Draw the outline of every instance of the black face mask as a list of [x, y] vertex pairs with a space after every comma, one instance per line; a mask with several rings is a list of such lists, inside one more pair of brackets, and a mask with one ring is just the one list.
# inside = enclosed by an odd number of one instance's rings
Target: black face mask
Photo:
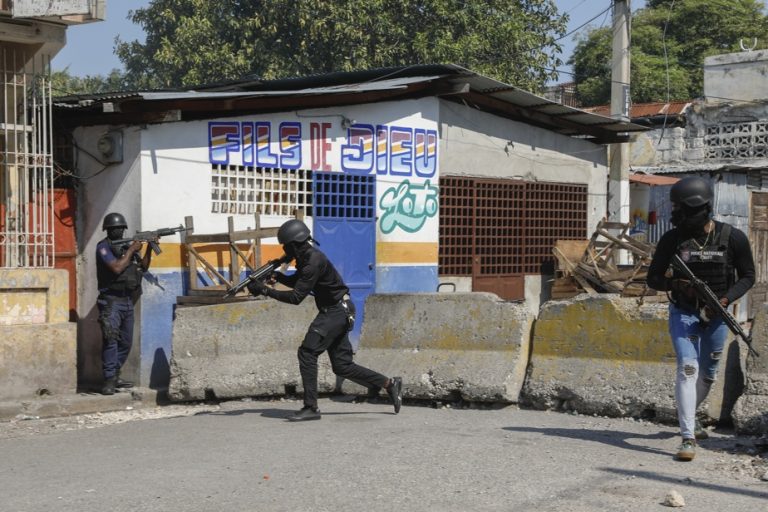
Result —
[[120, 227], [116, 227], [114, 228], [108, 228], [107, 231], [107, 238], [110, 240], [118, 240], [123, 238], [123, 234], [125, 230], [125, 228]]
[[672, 211], [671, 219], [670, 220], [673, 225], [682, 231], [687, 233], [694, 234], [703, 231], [705, 225], [710, 219], [710, 209], [708, 204], [697, 208], [693, 208], [682, 206]]

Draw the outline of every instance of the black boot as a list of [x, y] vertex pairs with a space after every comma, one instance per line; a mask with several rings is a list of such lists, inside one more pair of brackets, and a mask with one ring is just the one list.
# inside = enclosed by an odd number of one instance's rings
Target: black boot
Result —
[[320, 410], [316, 407], [304, 406], [301, 410], [287, 418], [290, 421], [294, 422], [299, 421], [320, 420], [321, 418]]
[[117, 378], [113, 377], [105, 380], [104, 384], [101, 390], [102, 395], [115, 395], [116, 379]]
[[116, 381], [116, 385], [115, 383], [116, 388], [130, 388], [134, 387], [134, 383], [132, 381], [124, 380], [123, 380], [120, 375], [120, 371], [119, 373], [118, 371]]
[[387, 393], [392, 401], [394, 408], [395, 414], [399, 413], [402, 403], [402, 377], [393, 377], [390, 381], [389, 385], [386, 389]]

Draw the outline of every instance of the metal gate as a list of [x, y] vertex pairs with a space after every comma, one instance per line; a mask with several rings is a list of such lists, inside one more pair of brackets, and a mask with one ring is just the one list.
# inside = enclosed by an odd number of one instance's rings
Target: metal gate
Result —
[[363, 320], [365, 299], [375, 289], [375, 255], [376, 223], [375, 176], [362, 176], [331, 172], [313, 172], [313, 236], [320, 244], [320, 248], [328, 257], [340, 273], [350, 291], [357, 310], [357, 319], [354, 330], [349, 335], [355, 351], [359, 343], [360, 330]]
[[587, 185], [457, 177], [443, 177], [440, 181], [440, 240], [438, 268], [440, 276], [472, 276], [472, 291], [488, 291], [508, 300], [523, 299], [525, 291], [524, 280], [526, 275], [549, 273], [554, 262], [552, 248], [556, 240], [585, 239], [587, 235]]
[[54, 216], [51, 107], [50, 64], [48, 56], [32, 56], [10, 45], [0, 47], [0, 62], [2, 77], [2, 109], [0, 113], [0, 267], [13, 268], [25, 267], [52, 268], [54, 264]]

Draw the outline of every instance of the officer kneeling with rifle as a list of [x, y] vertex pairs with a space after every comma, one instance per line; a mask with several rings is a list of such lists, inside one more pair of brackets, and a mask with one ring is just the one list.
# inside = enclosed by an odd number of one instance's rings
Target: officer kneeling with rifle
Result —
[[742, 231], [728, 224], [711, 219], [713, 192], [708, 181], [700, 177], [687, 177], [674, 184], [669, 195], [673, 206], [671, 221], [675, 227], [664, 234], [658, 242], [648, 273], [647, 280], [649, 287], [670, 293], [669, 330], [676, 354], [677, 364], [675, 394], [679, 422], [683, 441], [676, 454], [677, 460], [690, 461], [695, 457], [696, 440], [708, 437], [707, 433], [695, 419], [696, 409], [705, 400], [715, 379], [729, 329], [742, 337], [752, 352], [749, 336], [745, 335], [726, 308], [742, 296], [753, 286], [755, 279], [755, 268], [748, 238]]
[[353, 353], [348, 334], [354, 323], [355, 307], [349, 296], [349, 289], [325, 254], [313, 246], [309, 228], [303, 222], [294, 219], [286, 222], [279, 228], [277, 237], [286, 255], [277, 262], [296, 260], [296, 272], [290, 276], [277, 272], [272, 275], [276, 281], [292, 289], [282, 291], [269, 287], [260, 279], [253, 279], [246, 285], [253, 295], [264, 295], [286, 303], [298, 305], [312, 292], [319, 312], [311, 324], [298, 351], [298, 357], [304, 392], [304, 407], [287, 419], [291, 421], [320, 420], [321, 416], [318, 406], [318, 356], [327, 350], [335, 374], [366, 387], [377, 393], [383, 388], [393, 401], [395, 414], [400, 411], [402, 400], [402, 379], [398, 377], [389, 378], [353, 362]]

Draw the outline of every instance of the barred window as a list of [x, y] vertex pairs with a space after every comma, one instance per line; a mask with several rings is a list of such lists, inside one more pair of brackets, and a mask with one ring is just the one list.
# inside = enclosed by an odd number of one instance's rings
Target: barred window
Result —
[[438, 275], [473, 276], [473, 268], [481, 275], [508, 275], [541, 274], [543, 265], [553, 264], [552, 248], [557, 239], [585, 239], [587, 235], [587, 185], [453, 177], [442, 177], [440, 181], [440, 240], [438, 260]]
[[237, 165], [221, 165], [213, 164], [211, 176], [211, 213], [238, 214], [292, 215], [296, 209], [303, 209], [308, 216], [312, 216], [312, 171], [308, 170], [279, 169]]

